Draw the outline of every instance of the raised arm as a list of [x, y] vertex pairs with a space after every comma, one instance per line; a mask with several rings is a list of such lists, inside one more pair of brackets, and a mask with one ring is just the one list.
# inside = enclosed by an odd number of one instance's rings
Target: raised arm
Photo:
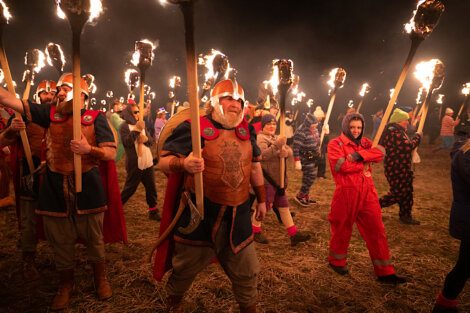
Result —
[[24, 113], [23, 105], [20, 99], [16, 98], [17, 97], [4, 88], [0, 86], [0, 104], [4, 106], [12, 109], [22, 114]]

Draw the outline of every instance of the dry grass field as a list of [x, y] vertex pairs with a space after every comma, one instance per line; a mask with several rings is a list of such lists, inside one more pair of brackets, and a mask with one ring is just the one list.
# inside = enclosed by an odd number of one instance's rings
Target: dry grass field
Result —
[[[396, 287], [384, 286], [376, 281], [366, 247], [358, 232], [354, 231], [349, 253], [350, 274], [342, 278], [327, 267], [326, 257], [328, 252], [329, 228], [327, 217], [334, 187], [330, 172], [327, 179], [315, 182], [311, 194], [319, 203], [309, 208], [300, 208], [292, 201], [292, 207], [296, 214], [295, 220], [299, 228], [312, 234], [313, 240], [292, 248], [285, 232], [277, 221], [273, 213], [269, 212], [263, 230], [270, 241], [269, 245], [256, 245], [262, 268], [259, 278], [259, 306], [261, 312], [430, 312], [434, 299], [442, 284], [446, 273], [450, 270], [455, 262], [459, 243], [448, 235], [448, 217], [452, 197], [449, 172], [450, 160], [446, 152], [432, 153], [430, 147], [422, 146], [420, 150], [422, 161], [416, 168], [414, 215], [423, 223], [419, 226], [409, 226], [398, 223], [398, 206], [384, 209], [383, 218], [395, 266], [399, 274], [409, 277], [410, 283]], [[93, 289], [91, 266], [86, 262], [82, 248], [77, 252], [76, 291], [68, 312], [165, 312], [165, 297], [164, 282], [158, 284], [152, 280], [150, 265], [146, 259], [156, 237], [159, 226], [157, 222], [148, 220], [143, 187], [139, 187], [138, 191], [124, 207], [130, 243], [106, 246], [109, 277], [114, 291], [114, 297], [105, 303], [96, 299]], [[0, 312], [48, 312], [50, 303], [55, 293], [58, 279], [54, 270], [52, 253], [46, 242], [40, 243], [38, 261], [42, 279], [35, 282], [24, 284], [21, 278], [20, 254], [17, 249], [18, 236], [15, 212], [12, 208], [0, 210]], [[185, 312], [238, 312], [228, 280], [218, 265], [214, 263], [200, 274], [185, 298]], [[374, 166], [374, 176], [379, 195], [384, 194], [388, 187], [382, 169], [382, 164]], [[301, 176], [289, 163], [290, 184], [288, 194], [292, 198], [299, 188]], [[460, 296], [462, 312], [470, 312], [470, 295], [468, 287]], [[161, 173], [157, 173], [160, 208], [166, 181]], [[122, 160], [118, 165], [121, 187], [126, 177]]]

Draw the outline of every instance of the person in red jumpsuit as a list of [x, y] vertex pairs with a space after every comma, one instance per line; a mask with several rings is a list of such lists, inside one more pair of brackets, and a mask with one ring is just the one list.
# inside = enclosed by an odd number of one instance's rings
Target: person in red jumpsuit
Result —
[[389, 250], [378, 197], [371, 174], [371, 163], [380, 162], [384, 156], [384, 150], [382, 146], [372, 147], [372, 142], [368, 139], [363, 137], [364, 127], [364, 119], [362, 115], [357, 113], [350, 113], [345, 116], [342, 123], [342, 134], [328, 143], [328, 158], [331, 170], [336, 186], [329, 215], [331, 237], [330, 242], [330, 252], [328, 258], [330, 267], [339, 274], [344, 275], [348, 274], [347, 261], [347, 252], [354, 223], [356, 223], [359, 231], [367, 246], [379, 282], [391, 284], [397, 284], [406, 283], [406, 278], [395, 275], [395, 269], [391, 263]]

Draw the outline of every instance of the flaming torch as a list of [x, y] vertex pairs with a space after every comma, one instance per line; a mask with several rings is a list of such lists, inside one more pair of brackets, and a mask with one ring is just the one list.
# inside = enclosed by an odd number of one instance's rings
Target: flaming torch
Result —
[[[3, 75], [6, 82], [8, 91], [16, 96], [15, 87], [11, 74], [8, 61], [6, 55], [3, 45], [3, 27], [8, 23], [10, 18], [12, 17], [7, 6], [6, 5], [3, 0], [0, 0], [0, 39], [0, 64], [3, 70]], [[34, 173], [34, 165], [32, 160], [32, 156], [28, 139], [27, 135], [25, 130], [21, 130], [20, 135], [30, 173]], [[15, 111], [15, 118], [22, 119], [21, 114]]]
[[[186, 56], [187, 77], [189, 94], [191, 121], [191, 135], [193, 155], [198, 158], [202, 158], [201, 147], [199, 109], [198, 88], [197, 65], [194, 37], [194, 22], [193, 5], [196, 0], [168, 0], [170, 3], [179, 5], [183, 15], [185, 32]], [[194, 177], [196, 200], [196, 209], [198, 210], [191, 209], [191, 218], [192, 222], [185, 228], [179, 228], [179, 231], [186, 233], [193, 231], [204, 217], [203, 194], [203, 180], [202, 173], [195, 173]], [[163, 233], [160, 238], [164, 238]]]
[[23, 95], [23, 100], [28, 100], [30, 92], [30, 88], [33, 83], [34, 79], [35, 73], [39, 73], [41, 69], [45, 66], [45, 57], [43, 52], [37, 49], [34, 49], [26, 53], [25, 60], [25, 64], [27, 68], [24, 73], [23, 78], [23, 82], [25, 82], [25, 87]]
[[170, 86], [169, 94], [169, 98], [171, 101], [171, 111], [170, 116], [173, 116], [175, 109], [176, 102], [175, 97], [176, 97], [175, 92], [175, 90], [176, 88], [181, 86], [181, 78], [178, 76], [173, 76], [169, 81], [169, 88]]
[[444, 65], [439, 59], [433, 59], [427, 62], [422, 62], [417, 65], [415, 75], [420, 81], [427, 92], [426, 97], [422, 105], [422, 111], [419, 122], [417, 132], [422, 132], [424, 127], [425, 120], [427, 115], [429, 104], [431, 97], [434, 91], [439, 89], [442, 85], [445, 76], [444, 71]]
[[[81, 136], [81, 100], [80, 96], [81, 92], [80, 83], [81, 78], [80, 71], [80, 39], [83, 28], [86, 23], [92, 21], [99, 16], [102, 10], [102, 5], [101, 0], [56, 0], [59, 17], [64, 18], [66, 17], [70, 25], [72, 33], [72, 43], [73, 85], [73, 136], [74, 140], [80, 140]], [[79, 154], [74, 154], [75, 188], [77, 193], [82, 191], [82, 174], [81, 158]]]
[[60, 45], [51, 42], [46, 46], [45, 53], [47, 61], [47, 63], [51, 66], [55, 67], [56, 69], [59, 73], [59, 75], [62, 75], [64, 66], [66, 62], [65, 59], [64, 54], [60, 46]]
[[440, 17], [444, 10], [444, 6], [439, 0], [420, 0], [416, 9], [413, 13], [413, 17], [411, 18], [410, 22], [405, 25], [405, 30], [410, 36], [411, 42], [411, 46], [407, 57], [389, 102], [385, 111], [380, 125], [373, 141], [373, 147], [377, 146], [386, 124], [387, 124], [393, 108], [406, 77], [411, 63], [420, 43], [428, 36], [429, 36], [438, 23]]
[[203, 86], [203, 90], [201, 98], [204, 98], [209, 92], [211, 88], [223, 78], [228, 80], [231, 70], [228, 58], [226, 55], [219, 51], [211, 48], [211, 53], [207, 55], [203, 56], [200, 55], [198, 64], [206, 67], [205, 81]]
[[135, 51], [132, 57], [132, 64], [140, 69], [140, 91], [139, 104], [140, 120], [143, 120], [144, 114], [144, 106], [145, 90], [144, 92], [145, 84], [145, 73], [147, 69], [151, 66], [154, 58], [154, 53], [155, 45], [148, 40], [144, 39], [140, 41], [136, 41], [135, 46]]
[[361, 97], [361, 99], [357, 107], [356, 113], [360, 113], [360, 110], [364, 101], [364, 98], [367, 93], [369, 93], [370, 89], [370, 86], [367, 82], [363, 84], [359, 93], [359, 94]]
[[129, 89], [129, 91], [132, 95], [133, 93], [135, 88], [139, 86], [139, 73], [134, 69], [127, 69], [124, 74], [126, 86], [127, 85]]
[[[273, 60], [273, 67], [277, 68], [278, 78], [277, 77], [278, 83], [276, 87], [276, 91], [279, 90], [279, 103], [280, 121], [279, 119], [280, 127], [280, 136], [285, 137], [285, 122], [286, 100], [287, 94], [293, 82], [293, 61], [285, 59], [280, 60]], [[285, 188], [285, 158], [280, 158], [280, 188]]]
[[462, 85], [464, 86], [463, 87], [461, 91], [465, 96], [465, 99], [461, 106], [457, 115], [456, 119], [459, 119], [465, 107], [468, 106], [468, 102], [470, 91], [470, 83], [466, 83]]
[[330, 100], [325, 118], [323, 126], [320, 137], [320, 147], [321, 147], [325, 134], [325, 129], [328, 124], [329, 120], [332, 110], [336, 95], [338, 89], [342, 88], [346, 78], [346, 71], [342, 68], [334, 68], [329, 72], [330, 79], [327, 83], [331, 88], [329, 92], [330, 96]]

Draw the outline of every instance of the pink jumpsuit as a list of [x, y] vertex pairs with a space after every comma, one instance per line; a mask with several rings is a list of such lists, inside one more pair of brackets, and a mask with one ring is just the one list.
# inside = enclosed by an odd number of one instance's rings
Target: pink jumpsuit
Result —
[[[331, 169], [336, 185], [336, 189], [332, 200], [329, 218], [331, 227], [330, 252], [328, 258], [331, 265], [338, 266], [346, 266], [347, 252], [354, 223], [356, 223], [359, 231], [365, 241], [377, 276], [383, 276], [390, 275], [395, 273], [394, 267], [391, 265], [389, 248], [382, 219], [381, 210], [376, 189], [372, 178], [370, 162], [380, 162], [384, 156], [382, 147], [373, 148], [370, 139], [362, 138], [359, 146], [343, 134], [328, 143], [328, 157]], [[357, 161], [348, 161], [346, 156], [356, 152], [364, 159]]]

